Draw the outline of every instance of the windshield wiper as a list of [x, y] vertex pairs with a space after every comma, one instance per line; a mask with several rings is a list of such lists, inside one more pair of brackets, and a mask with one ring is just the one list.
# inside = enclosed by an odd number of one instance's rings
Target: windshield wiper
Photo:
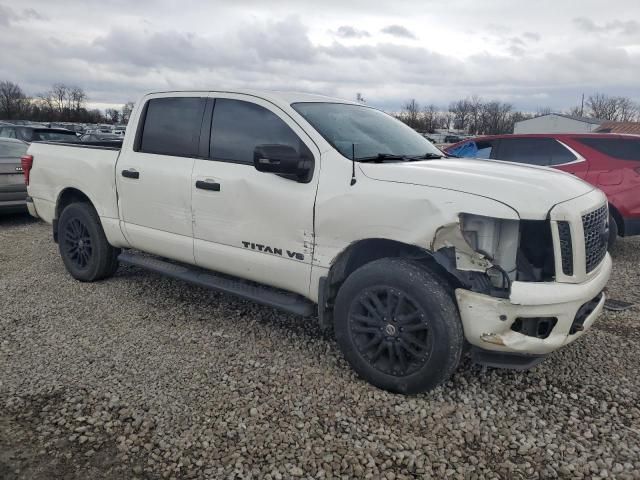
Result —
[[444, 154], [441, 155], [434, 153], [429, 152], [422, 155], [415, 156], [405, 155], [401, 155], [385, 153], [379, 153], [375, 156], [357, 158], [356, 160], [360, 162], [374, 162], [378, 163], [387, 160], [414, 161], [424, 160], [431, 159], [439, 159], [444, 157]]
[[413, 161], [429, 159], [439, 159], [444, 157], [446, 155], [442, 155], [434, 153], [428, 152], [423, 155], [417, 156], [409, 156], [405, 158], [409, 160]]
[[385, 153], [378, 153], [377, 155], [368, 157], [364, 157], [356, 158], [357, 161], [362, 162], [381, 162], [387, 160], [398, 160], [407, 161], [408, 157], [404, 155], [400, 155]]

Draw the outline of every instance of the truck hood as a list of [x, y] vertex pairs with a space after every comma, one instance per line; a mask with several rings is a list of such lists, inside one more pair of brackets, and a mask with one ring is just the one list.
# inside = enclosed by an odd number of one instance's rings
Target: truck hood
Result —
[[591, 185], [570, 174], [549, 168], [516, 164], [508, 162], [489, 160], [459, 159], [442, 159], [412, 162], [374, 163], [359, 163], [361, 170], [368, 177], [376, 180], [421, 185], [463, 192], [493, 199], [511, 207], [524, 219], [544, 219], [551, 208], [555, 205], [586, 194], [595, 188]]

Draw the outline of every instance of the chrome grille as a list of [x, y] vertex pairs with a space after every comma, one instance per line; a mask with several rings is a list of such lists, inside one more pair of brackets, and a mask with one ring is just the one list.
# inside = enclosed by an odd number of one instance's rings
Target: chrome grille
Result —
[[598, 266], [605, 256], [607, 251], [608, 243], [608, 209], [606, 204], [600, 208], [582, 216], [583, 230], [584, 228], [585, 248], [586, 272], [588, 273]]

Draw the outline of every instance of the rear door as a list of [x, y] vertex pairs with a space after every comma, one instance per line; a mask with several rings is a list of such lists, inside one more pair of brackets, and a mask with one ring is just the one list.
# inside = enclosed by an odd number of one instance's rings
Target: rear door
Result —
[[588, 163], [579, 154], [563, 143], [553, 138], [539, 137], [513, 137], [511, 138], [502, 138], [498, 141], [493, 158], [500, 160], [533, 165], [551, 167], [571, 173], [584, 179], [588, 172]]
[[124, 145], [116, 167], [116, 175], [120, 216], [125, 234], [133, 247], [155, 254], [194, 264], [192, 218], [191, 214], [192, 174], [194, 159], [198, 157], [200, 135], [207, 94], [189, 93], [177, 93], [170, 96], [150, 97], [146, 102], [141, 113], [134, 142], [128, 142]]
[[28, 147], [26, 143], [16, 140], [0, 138], [0, 211], [4, 208], [11, 208], [23, 206], [27, 193], [21, 166], [21, 156], [25, 155]]
[[[233, 94], [212, 94], [212, 113], [210, 152], [207, 159], [196, 159], [192, 178], [195, 258], [198, 265], [303, 294], [308, 294], [313, 250], [313, 213], [317, 188], [320, 153], [315, 144], [287, 114], [269, 102], [252, 96]], [[269, 173], [260, 172], [253, 167], [253, 155], [256, 145], [290, 145], [300, 154], [314, 160], [315, 173], [307, 184]]]

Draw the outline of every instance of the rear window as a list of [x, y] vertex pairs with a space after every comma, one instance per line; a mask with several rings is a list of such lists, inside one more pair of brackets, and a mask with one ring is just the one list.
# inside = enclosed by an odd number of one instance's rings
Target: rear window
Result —
[[198, 152], [200, 134], [203, 116], [206, 102], [206, 98], [180, 97], [173, 98], [161, 98], [149, 100], [143, 129], [140, 147], [140, 152], [175, 156], [192, 157], [197, 156]]
[[555, 140], [548, 138], [519, 138], [504, 138], [500, 140], [496, 158], [502, 160], [533, 165], [545, 166], [566, 164], [576, 160], [576, 157], [567, 149]]
[[576, 140], [588, 147], [608, 156], [624, 160], [640, 161], [640, 139], [604, 138], [579, 138]]
[[22, 143], [4, 142], [0, 142], [0, 157], [20, 157], [25, 154], [28, 148], [28, 145]]
[[68, 132], [59, 131], [43, 130], [34, 130], [33, 133], [32, 141], [45, 141], [75, 143], [79, 142], [79, 139], [75, 133], [70, 131]]

